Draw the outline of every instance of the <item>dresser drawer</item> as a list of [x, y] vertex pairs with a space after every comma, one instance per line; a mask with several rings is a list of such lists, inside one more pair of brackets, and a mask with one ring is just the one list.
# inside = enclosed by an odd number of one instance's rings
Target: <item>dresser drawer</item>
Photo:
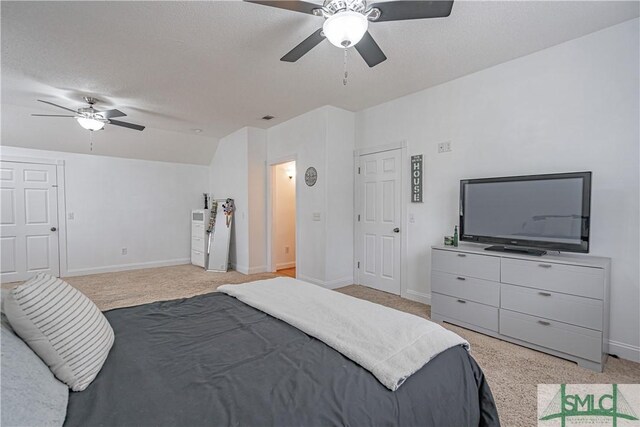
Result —
[[603, 318], [603, 302], [600, 300], [551, 292], [516, 286], [503, 284], [501, 294], [501, 307], [509, 310], [567, 323], [596, 330], [602, 330]]
[[191, 226], [192, 232], [192, 236], [197, 237], [203, 237], [205, 234], [204, 224], [202, 223], [196, 222], [192, 222], [192, 228]]
[[468, 253], [434, 249], [432, 252], [432, 269], [438, 271], [452, 274], [489, 280], [494, 281], [500, 281], [500, 258], [498, 257], [481, 255]]
[[497, 332], [498, 330], [498, 309], [493, 307], [460, 298], [456, 298], [436, 293], [432, 293], [431, 303], [433, 312], [443, 316], [458, 320], [479, 327]]
[[433, 270], [432, 274], [431, 287], [432, 291], [442, 294], [493, 306], [498, 308], [500, 301], [500, 284], [482, 279], [449, 274]]
[[502, 282], [512, 284], [531, 287], [546, 290], [598, 299], [603, 299], [604, 270], [600, 268], [587, 267], [552, 263], [541, 260], [533, 261], [503, 258], [501, 273]]
[[602, 333], [600, 332], [563, 323], [549, 320], [501, 309], [500, 314], [500, 334], [544, 347], [596, 362], [601, 362], [602, 356]]
[[201, 252], [206, 252], [206, 250], [205, 250], [207, 242], [204, 237], [200, 236], [201, 237], [192, 236], [191, 241], [191, 249], [194, 250]]
[[198, 266], [204, 267], [205, 261], [205, 256], [204, 252], [197, 251], [192, 249], [191, 254], [191, 263]]

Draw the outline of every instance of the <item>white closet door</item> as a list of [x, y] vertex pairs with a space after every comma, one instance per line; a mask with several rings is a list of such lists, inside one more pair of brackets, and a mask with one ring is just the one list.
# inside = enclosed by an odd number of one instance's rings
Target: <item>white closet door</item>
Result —
[[400, 190], [401, 176], [401, 150], [393, 150], [360, 156], [360, 174], [358, 175], [361, 212], [360, 225], [360, 231], [356, 242], [360, 264], [360, 284], [391, 293], [399, 295], [401, 291], [401, 277], [400, 273], [401, 259], [401, 198]]
[[58, 222], [57, 205], [57, 186], [56, 165], [50, 165], [2, 161], [0, 167], [0, 279], [3, 283], [26, 280], [38, 273], [44, 272], [59, 276]]

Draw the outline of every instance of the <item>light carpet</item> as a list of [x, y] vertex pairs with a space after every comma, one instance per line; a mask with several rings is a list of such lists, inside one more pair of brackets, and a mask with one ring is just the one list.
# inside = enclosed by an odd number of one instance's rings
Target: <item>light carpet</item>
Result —
[[[537, 398], [536, 384], [585, 383], [640, 383], [640, 364], [620, 359], [609, 358], [603, 373], [596, 373], [579, 367], [574, 363], [445, 323], [444, 326], [469, 341], [472, 354], [483, 370], [494, 395], [502, 424], [509, 427], [537, 426], [536, 416]], [[177, 266], [65, 278], [69, 283], [83, 292], [103, 310], [136, 305], [157, 301], [189, 297], [214, 291], [222, 284], [235, 284], [270, 278], [276, 276], [268, 273], [247, 276], [233, 271], [226, 273], [212, 273], [191, 265]], [[336, 291], [430, 319], [430, 306], [361, 286], [351, 285]], [[12, 287], [8, 284], [2, 287]]]

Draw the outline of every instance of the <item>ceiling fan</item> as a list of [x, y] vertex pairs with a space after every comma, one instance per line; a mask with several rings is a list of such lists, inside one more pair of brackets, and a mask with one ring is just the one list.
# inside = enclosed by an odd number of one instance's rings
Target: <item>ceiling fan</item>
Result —
[[453, 1], [440, 0], [432, 1], [417, 0], [397, 1], [382, 1], [369, 4], [366, 0], [325, 0], [322, 6], [311, 2], [276, 0], [271, 1], [253, 0], [245, 0], [246, 2], [259, 4], [313, 15], [325, 18], [323, 26], [281, 58], [281, 61], [294, 62], [298, 60], [326, 38], [334, 45], [344, 49], [354, 46], [370, 68], [388, 59], [368, 31], [369, 22], [379, 22], [446, 17], [450, 15], [453, 5]]
[[85, 102], [89, 105], [75, 110], [61, 106], [51, 102], [42, 100], [37, 101], [54, 106], [74, 113], [74, 115], [60, 115], [38, 114], [32, 114], [32, 116], [45, 117], [70, 117], [75, 118], [80, 125], [85, 129], [92, 131], [101, 130], [107, 124], [123, 127], [140, 131], [144, 130], [145, 126], [124, 122], [117, 120], [113, 120], [114, 117], [122, 117], [127, 115], [116, 109], [101, 111], [94, 109], [94, 104], [99, 102], [96, 98], [90, 97], [84, 97]]

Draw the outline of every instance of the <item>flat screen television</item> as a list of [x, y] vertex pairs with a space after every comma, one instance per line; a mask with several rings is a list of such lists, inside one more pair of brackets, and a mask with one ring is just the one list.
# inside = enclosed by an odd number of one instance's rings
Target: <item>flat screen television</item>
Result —
[[591, 172], [568, 173], [460, 180], [460, 240], [472, 242], [502, 244], [486, 249], [493, 250], [505, 250], [526, 251], [522, 248], [537, 248], [541, 250], [531, 252], [538, 255], [544, 254], [548, 250], [589, 253], [591, 181]]

